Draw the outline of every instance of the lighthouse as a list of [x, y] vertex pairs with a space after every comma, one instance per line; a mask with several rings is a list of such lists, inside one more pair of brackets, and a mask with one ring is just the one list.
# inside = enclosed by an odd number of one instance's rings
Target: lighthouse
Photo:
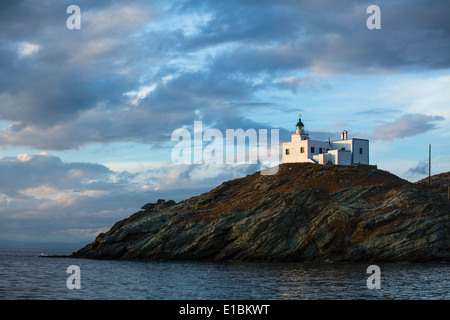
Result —
[[299, 135], [302, 141], [303, 140], [307, 140], [309, 139], [309, 135], [304, 129], [304, 125], [300, 117], [299, 120], [296, 125], [296, 135]]
[[333, 141], [320, 141], [310, 139], [309, 132], [305, 130], [305, 126], [300, 117], [296, 125], [295, 133], [291, 133], [291, 141], [283, 143], [282, 163], [296, 163], [300, 162], [309, 163], [345, 165], [369, 164], [369, 139], [348, 138], [348, 131], [344, 129], [341, 133], [341, 139]]

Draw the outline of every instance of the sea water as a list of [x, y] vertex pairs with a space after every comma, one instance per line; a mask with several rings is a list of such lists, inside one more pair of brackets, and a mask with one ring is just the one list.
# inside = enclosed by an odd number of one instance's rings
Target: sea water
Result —
[[[142, 299], [152, 300], [233, 299], [283, 300], [288, 299], [343, 299], [347, 300], [360, 299], [436, 299], [441, 300], [450, 298], [450, 269], [447, 263], [385, 263], [377, 264], [380, 269], [380, 289], [369, 289], [366, 282], [371, 275], [367, 273], [368, 263], [259, 263], [225, 262], [174, 261], [164, 262], [119, 261], [61, 258], [43, 258], [38, 255], [68, 255], [72, 251], [51, 249], [0, 249], [0, 299], [41, 299], [48, 300], [84, 299], [91, 300], [128, 299], [135, 300]], [[69, 289], [68, 280], [73, 275], [67, 267], [74, 265], [79, 267], [79, 279], [80, 289]]]

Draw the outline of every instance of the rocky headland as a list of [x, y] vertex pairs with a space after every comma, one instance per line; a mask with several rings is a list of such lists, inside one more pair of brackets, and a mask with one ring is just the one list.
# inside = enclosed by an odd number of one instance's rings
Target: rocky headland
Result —
[[179, 202], [161, 200], [143, 206], [142, 210], [114, 224], [110, 230], [97, 236], [95, 241], [70, 256], [77, 258], [108, 259], [159, 260], [269, 261], [365, 261], [406, 262], [450, 261], [449, 242], [449, 200], [421, 183], [411, 183], [392, 174], [369, 166], [346, 167], [342, 166], [297, 163], [280, 165], [278, 173], [274, 175], [262, 175], [258, 172], [248, 176], [223, 183], [207, 193]]

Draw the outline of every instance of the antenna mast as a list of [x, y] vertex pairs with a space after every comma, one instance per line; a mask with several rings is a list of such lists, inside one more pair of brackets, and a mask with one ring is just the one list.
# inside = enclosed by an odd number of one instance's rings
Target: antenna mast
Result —
[[431, 188], [431, 144], [429, 144], [429, 178], [428, 180], [429, 184], [429, 188]]

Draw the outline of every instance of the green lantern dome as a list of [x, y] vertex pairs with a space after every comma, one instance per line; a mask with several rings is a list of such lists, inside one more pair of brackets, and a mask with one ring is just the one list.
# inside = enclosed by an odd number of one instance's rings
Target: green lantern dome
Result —
[[298, 122], [296, 125], [296, 127], [303, 128], [304, 126], [304, 125], [301, 120], [300, 118]]

